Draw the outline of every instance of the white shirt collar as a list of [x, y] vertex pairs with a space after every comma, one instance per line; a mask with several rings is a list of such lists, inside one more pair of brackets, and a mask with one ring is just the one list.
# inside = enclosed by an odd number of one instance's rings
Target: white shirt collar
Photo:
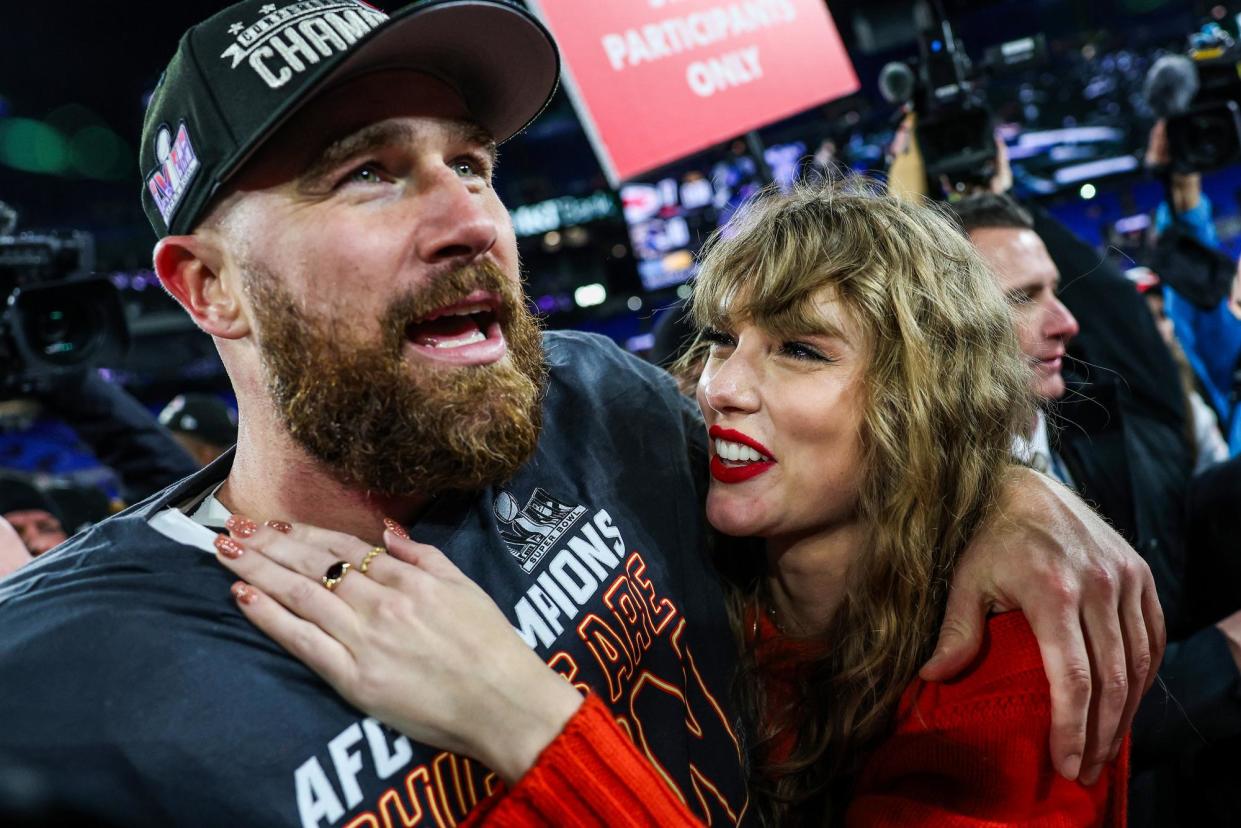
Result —
[[[1051, 451], [1046, 416], [1040, 408], [1037, 413], [1035, 426], [1030, 436], [1018, 434], [1013, 437], [1012, 454], [1020, 461], [1038, 468], [1038, 462], [1036, 458], [1041, 454], [1050, 465]], [[1045, 466], [1039, 471], [1047, 471]]]
[[222, 481], [202, 501], [190, 516], [175, 507], [169, 507], [157, 512], [148, 522], [152, 528], [176, 542], [195, 547], [209, 553], [215, 554], [214, 542], [217, 536], [215, 529], [223, 529], [231, 512], [215, 497]]

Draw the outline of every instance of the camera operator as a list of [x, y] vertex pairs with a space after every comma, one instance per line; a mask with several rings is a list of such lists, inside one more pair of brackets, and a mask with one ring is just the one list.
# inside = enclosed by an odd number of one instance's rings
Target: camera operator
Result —
[[[1222, 297], [1214, 306], [1204, 307], [1188, 298], [1173, 286], [1165, 284], [1163, 293], [1165, 310], [1207, 400], [1215, 411], [1232, 455], [1241, 454], [1241, 400], [1237, 400], [1238, 371], [1241, 366], [1241, 301], [1241, 279], [1235, 278], [1231, 296]], [[1147, 167], [1164, 172], [1169, 196], [1156, 212], [1155, 231], [1162, 237], [1172, 228], [1187, 233], [1208, 248], [1218, 248], [1218, 238], [1212, 219], [1214, 206], [1201, 188], [1201, 173], [1197, 171], [1179, 171], [1174, 166], [1165, 120], [1159, 119], [1151, 130], [1146, 155]]]
[[[95, 368], [45, 377], [31, 392], [30, 398], [40, 403], [44, 414], [59, 419], [70, 427], [101, 464], [116, 474], [119, 482], [122, 504], [133, 504], [198, 470], [199, 465], [145, 407], [119, 386], [107, 380]], [[114, 512], [102, 491], [88, 491], [83, 487], [67, 487], [43, 492], [20, 476], [0, 476], [0, 511], [17, 531], [32, 556], [42, 555], [72, 535]], [[71, 522], [66, 525], [64, 511], [57, 504], [56, 492], [63, 493], [64, 499], [78, 505]]]
[[59, 375], [36, 391], [34, 396], [47, 414], [63, 421], [92, 452], [102, 465], [113, 471], [120, 480], [120, 498], [127, 504], [135, 503], [198, 470], [199, 465], [146, 408], [120, 386], [104, 378], [97, 370], [88, 369], [80, 372]]
[[1176, 336], [1172, 320], [1166, 314], [1162, 279], [1147, 268], [1144, 274], [1135, 279], [1135, 287], [1145, 300], [1160, 333], [1171, 352], [1179, 370], [1183, 395], [1186, 401], [1186, 410], [1190, 413], [1185, 434], [1187, 440], [1193, 448], [1195, 475], [1216, 464], [1229, 458], [1229, 450], [1220, 430], [1218, 416], [1198, 391], [1196, 375]]
[[[953, 199], [980, 192], [1003, 194], [1012, 189], [1013, 177], [1004, 143], [995, 134], [995, 117], [980, 82], [990, 74], [1043, 64], [1048, 60], [1043, 36], [1026, 37], [991, 48], [976, 67], [937, 3], [919, 2], [912, 9], [918, 33], [918, 58], [886, 64], [877, 79], [882, 97], [905, 113], [889, 154], [889, 185], [894, 192]], [[1065, 281], [1059, 297], [1081, 322], [1083, 333], [1073, 341], [1069, 356], [1119, 377], [1146, 411], [1179, 435], [1188, 417], [1179, 389], [1177, 368], [1143, 304], [1121, 272], [1041, 207], [1025, 203], [1035, 220], [1035, 229]], [[1170, 442], [1169, 460], [1176, 468], [1188, 463], [1187, 448], [1177, 452]]]
[[[64, 485], [44, 492], [22, 476], [0, 473], [0, 514], [15, 528], [31, 558], [44, 554], [72, 535], [109, 516], [122, 506], [138, 502], [198, 470], [200, 465], [136, 399], [92, 368], [46, 378], [33, 389], [30, 398], [41, 404], [43, 414], [56, 417], [70, 427], [101, 464], [118, 476], [122, 503], [113, 504], [102, 490], [78, 485]], [[0, 575], [8, 573], [4, 567], [11, 559], [0, 555]]]
[[[122, 364], [131, 340], [120, 291], [106, 278], [94, 274], [94, 237], [83, 231], [17, 232], [17, 212], [0, 201], [0, 379], [0, 399], [28, 399], [40, 403], [44, 412], [65, 422], [105, 465], [119, 476], [122, 500], [131, 504], [198, 470], [194, 461], [135, 399], [99, 374], [98, 366]], [[106, 513], [86, 517], [97, 519], [107, 517]]]

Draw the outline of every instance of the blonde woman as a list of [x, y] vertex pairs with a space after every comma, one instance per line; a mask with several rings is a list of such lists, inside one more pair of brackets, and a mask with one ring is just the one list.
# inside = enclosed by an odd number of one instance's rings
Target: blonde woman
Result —
[[[744, 667], [739, 683], [742, 710], [748, 720], [752, 798], [749, 811], [775, 824], [1122, 825], [1124, 817], [1127, 746], [1121, 746], [1097, 779], [1070, 781], [1057, 773], [1047, 748], [1051, 719], [1049, 687], [1034, 636], [1020, 613], [991, 616], [981, 656], [951, 683], [929, 683], [917, 676], [934, 648], [954, 567], [976, 529], [992, 514], [1010, 461], [1011, 435], [1030, 418], [1028, 378], [1004, 300], [971, 244], [937, 210], [901, 201], [856, 182], [764, 194], [705, 251], [692, 309], [708, 353], [696, 394], [710, 434], [712, 482], [706, 505], [709, 522], [724, 535], [763, 538], [766, 554], [748, 557], [722, 543], [715, 553], [726, 582]], [[547, 718], [488, 720], [493, 739], [524, 758], [504, 776], [519, 780], [507, 795], [488, 800], [472, 819], [497, 824], [699, 824], [654, 768], [598, 703], [570, 704], [554, 686], [547, 694]], [[399, 640], [441, 636], [425, 619], [437, 618], [460, 639], [463, 625], [497, 614], [438, 551], [388, 536], [393, 553], [445, 578], [452, 590], [414, 597], [437, 604], [420, 622], [391, 613], [393, 653], [406, 651]], [[376, 689], [379, 675], [328, 675], [346, 697], [382, 719], [454, 750], [467, 744], [461, 734], [430, 731], [398, 681]], [[458, 671], [448, 663], [427, 681], [459, 680], [459, 703], [496, 690], [470, 686], [471, 659], [504, 658], [513, 691], [546, 685], [522, 677], [545, 668], [515, 650], [462, 646]], [[236, 591], [245, 612], [297, 656], [316, 665], [310, 642], [269, 623], [272, 604], [250, 585]], [[690, 794], [709, 812], [710, 788], [704, 783]]]

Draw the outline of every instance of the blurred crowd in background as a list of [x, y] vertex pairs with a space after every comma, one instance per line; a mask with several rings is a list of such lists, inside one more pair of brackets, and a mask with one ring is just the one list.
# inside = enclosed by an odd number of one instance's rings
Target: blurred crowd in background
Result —
[[[104, 79], [15, 71], [18, 63], [39, 67], [38, 36], [0, 33], [7, 70], [0, 74], [0, 202], [0, 291], [71, 276], [83, 283], [12, 304], [0, 325], [6, 359], [0, 390], [0, 509], [36, 556], [83, 527], [151, 494], [218, 455], [236, 436], [230, 389], [215, 351], [162, 290], [147, 264], [152, 239], [133, 196], [134, 132], [163, 56], [117, 55]], [[1231, 275], [1186, 276], [1180, 271], [1228, 268], [1241, 250], [1241, 169], [1225, 135], [1202, 138], [1220, 158], [1192, 171], [1170, 156], [1159, 91], [1149, 86], [1158, 59], [1187, 52], [1209, 23], [1228, 45], [1238, 26], [1236, 5], [1130, 0], [1103, 3], [958, 1], [942, 4], [964, 54], [972, 55], [976, 93], [998, 138], [1003, 169], [983, 168], [957, 179], [1004, 175], [1004, 189], [1044, 210], [1092, 248], [1098, 263], [1123, 271], [1144, 298], [1180, 368], [1177, 384], [1160, 391], [1185, 402], [1197, 471], [1241, 450], [1237, 366], [1241, 329], [1216, 287], [1195, 293], [1193, 283], [1223, 284]], [[680, 316], [702, 240], [763, 184], [838, 171], [885, 172], [916, 102], [885, 79], [893, 62], [918, 67], [919, 23], [908, 2], [863, 3], [829, 4], [863, 84], [859, 93], [764, 128], [750, 140], [719, 146], [613, 190], [608, 186], [563, 92], [534, 127], [505, 146], [497, 183], [519, 234], [528, 294], [548, 326], [604, 332], [632, 351], [667, 364], [691, 333]], [[102, 48], [117, 20], [92, 9], [61, 30], [59, 21], [31, 19], [33, 30], [56, 25], [59, 37], [82, 41], [83, 54]], [[1037, 39], [1022, 60], [1003, 60], [998, 48]], [[173, 12], [169, 27], [195, 19], [210, 5]], [[951, 181], [930, 179], [930, 196], [953, 196]], [[975, 139], [960, 125], [955, 133], [939, 133], [938, 144]], [[41, 244], [45, 261], [34, 266], [17, 255]], [[1164, 197], [1169, 187], [1177, 191], [1180, 209]], [[1070, 291], [1078, 275], [1065, 273], [1063, 288]]]
[[[695, 334], [683, 314], [702, 242], [760, 187], [848, 170], [889, 175], [894, 187], [950, 203], [968, 194], [1008, 192], [1025, 206], [1059, 273], [1059, 298], [1071, 313], [1045, 339], [1067, 349], [1066, 391], [1044, 400], [1057, 434], [1041, 468], [1069, 483], [1104, 512], [1154, 568], [1174, 643], [1238, 610], [1241, 563], [1227, 553], [1236, 534], [1221, 519], [1241, 495], [1241, 286], [1236, 263], [1241, 245], [1241, 48], [1236, 43], [1241, 4], [1150, 0], [1097, 2], [961, 0], [941, 4], [958, 41], [927, 40], [905, 0], [829, 3], [863, 85], [859, 92], [611, 189], [568, 101], [562, 92], [535, 126], [502, 148], [497, 185], [518, 235], [528, 296], [548, 327], [597, 331], [665, 367], [685, 352]], [[67, 26], [48, 15], [0, 34], [0, 294], [9, 298], [0, 321], [0, 571], [12, 571], [83, 529], [169, 486], [221, 456], [237, 439], [235, 403], [213, 344], [161, 289], [148, 264], [153, 238], [138, 205], [135, 132], [165, 54], [117, 53], [109, 43], [138, 17], [98, 3]], [[948, 113], [928, 111], [927, 86], [938, 50], [948, 50], [973, 91]], [[82, 66], [107, 49], [108, 71], [92, 77], [47, 64], [40, 28], [74, 44]], [[1230, 67], [1234, 84], [1212, 90], [1206, 68], [1201, 91], [1177, 87], [1179, 64], [1162, 59], [1185, 56]], [[171, 33], [206, 15], [212, 3], [189, 3], [172, 10], [151, 4]], [[1227, 742], [1241, 740], [1241, 711], [1229, 710], [1197, 719]], [[1169, 664], [1186, 664], [1177, 697], [1192, 707], [1198, 662], [1169, 655]], [[1130, 813], [1159, 814], [1149, 794], [1138, 785]], [[1235, 751], [1195, 766], [1236, 771]], [[1021, 458], [1039, 466], [1037, 451]]]
[[[147, 263], [152, 240], [134, 197], [134, 134], [163, 55], [112, 54], [106, 78], [16, 71], [41, 66], [39, 30], [52, 26], [89, 58], [121, 23], [97, 8], [68, 23], [33, 17], [24, 35], [0, 33], [0, 214], [0, 292], [25, 284], [25, 305], [13, 303], [0, 324], [6, 359], [0, 379], [0, 508], [34, 555], [207, 463], [235, 440], [236, 426], [230, 389], [213, 347], [160, 288]], [[928, 177], [923, 193], [954, 198], [965, 182], [1003, 176], [1003, 188], [1052, 217], [1090, 248], [1098, 266], [1124, 273], [1145, 300], [1180, 370], [1174, 385], [1136, 395], [1167, 394], [1192, 446], [1197, 472], [1237, 453], [1241, 446], [1237, 369], [1241, 330], [1220, 291], [1241, 248], [1241, 167], [1226, 136], [1205, 135], [1198, 150], [1219, 156], [1196, 170], [1172, 157], [1163, 119], [1166, 93], [1150, 86], [1159, 58], [1189, 52], [1211, 29], [1229, 49], [1238, 23], [1235, 4], [1121, 0], [1105, 3], [956, 1], [937, 5], [951, 23], [976, 99], [954, 114], [956, 130], [921, 135], [926, 151], [942, 157], [977, 138], [970, 111], [985, 111], [1000, 153], [975, 169]], [[701, 242], [762, 185], [848, 170], [884, 174], [926, 93], [892, 80], [893, 63], [927, 72], [926, 27], [907, 1], [829, 4], [863, 85], [859, 92], [611, 189], [563, 92], [533, 127], [505, 146], [496, 185], [514, 217], [530, 299], [549, 327], [594, 330], [657, 362], [670, 363], [692, 334], [681, 316]], [[171, 31], [198, 18], [211, 4], [163, 13]], [[68, 277], [82, 284], [37, 295], [32, 285]], [[44, 260], [36, 265], [20, 257], [36, 247]], [[1081, 274], [1067, 273], [1061, 288], [1070, 291]], [[1227, 274], [1182, 275], [1211, 267]], [[1113, 334], [1084, 333], [1088, 341]]]

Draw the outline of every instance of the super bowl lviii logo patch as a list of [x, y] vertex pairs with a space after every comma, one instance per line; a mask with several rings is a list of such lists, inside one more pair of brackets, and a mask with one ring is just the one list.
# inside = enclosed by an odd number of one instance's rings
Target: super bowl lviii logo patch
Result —
[[147, 187], [166, 226], [170, 223], [171, 217], [179, 205], [200, 167], [200, 163], [192, 144], [186, 125], [182, 121], [174, 138], [168, 126], [161, 126], [155, 137], [155, 155], [159, 167], [146, 179]]
[[541, 488], [536, 487], [524, 507], [519, 506], [518, 502], [510, 493], [502, 491], [496, 498], [493, 505], [493, 512], [501, 524], [500, 533], [505, 544], [527, 573], [531, 573], [555, 543], [586, 511], [584, 507], [571, 505], [561, 502]]

